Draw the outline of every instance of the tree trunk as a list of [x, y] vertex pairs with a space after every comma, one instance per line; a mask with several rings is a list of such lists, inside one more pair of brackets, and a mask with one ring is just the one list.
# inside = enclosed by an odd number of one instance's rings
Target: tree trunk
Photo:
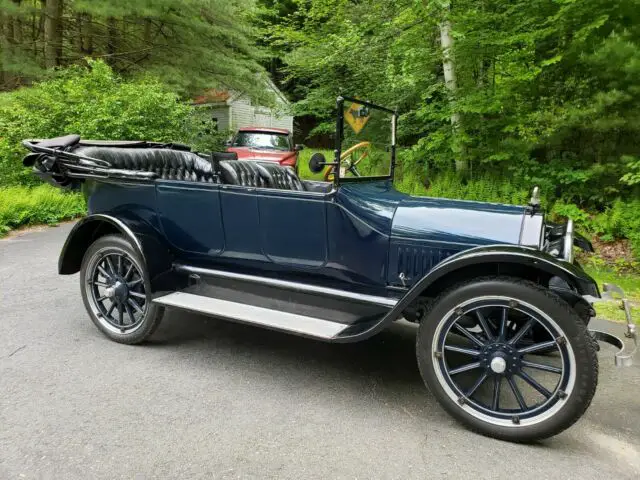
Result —
[[[454, 99], [457, 91], [457, 81], [455, 63], [452, 52], [453, 44], [453, 37], [451, 31], [451, 23], [447, 16], [440, 24], [440, 37], [442, 49], [443, 61], [443, 68], [445, 83], [450, 92]], [[458, 139], [460, 132], [460, 117], [459, 112], [451, 112], [450, 121], [453, 128], [454, 142], [454, 150], [456, 171], [465, 171], [468, 167], [468, 162], [463, 157], [463, 150]]]
[[83, 55], [83, 27], [84, 15], [81, 13], [76, 13], [75, 18], [75, 36], [73, 40], [74, 48], [78, 55]]
[[107, 55], [114, 55], [117, 51], [117, 36], [118, 38], [117, 22], [116, 18], [110, 17], [107, 21], [107, 36], [108, 34], [107, 43]]
[[93, 29], [92, 16], [89, 14], [83, 14], [82, 31], [82, 53], [88, 55], [92, 55], [94, 50], [93, 45]]
[[152, 33], [151, 35], [152, 24], [151, 20], [149, 18], [145, 18], [144, 21], [144, 29], [143, 34], [144, 48], [150, 47], [152, 43]]
[[62, 49], [62, 18], [63, 0], [46, 0], [45, 9], [44, 34], [45, 42], [45, 67], [49, 68], [53, 68], [59, 65]]
[[[18, 45], [22, 44], [22, 20], [18, 14], [13, 20], [14, 23], [13, 28], [13, 43]], [[20, 5], [22, 0], [13, 0], [13, 2], [18, 8]]]

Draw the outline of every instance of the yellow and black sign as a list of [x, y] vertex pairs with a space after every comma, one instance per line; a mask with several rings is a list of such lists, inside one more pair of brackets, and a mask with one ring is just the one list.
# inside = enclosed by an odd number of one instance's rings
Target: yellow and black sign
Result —
[[349, 108], [345, 110], [344, 118], [351, 127], [356, 134], [360, 133], [370, 119], [370, 113], [368, 108], [363, 105], [353, 103]]

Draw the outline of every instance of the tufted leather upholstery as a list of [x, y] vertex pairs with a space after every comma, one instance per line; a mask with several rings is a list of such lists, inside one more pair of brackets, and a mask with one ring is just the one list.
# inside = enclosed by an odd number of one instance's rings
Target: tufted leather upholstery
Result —
[[291, 167], [286, 167], [275, 164], [268, 164], [264, 163], [260, 166], [265, 169], [269, 176], [268, 182], [270, 187], [278, 189], [303, 191], [305, 189], [304, 185]]
[[114, 169], [149, 172], [155, 173], [162, 179], [212, 183], [224, 183], [228, 184], [287, 190], [305, 190], [304, 185], [290, 167], [284, 167], [277, 164], [261, 163], [249, 161], [238, 161], [236, 154], [216, 153], [209, 155], [200, 155], [187, 151], [159, 148], [132, 148], [90, 145], [81, 145], [73, 150], [73, 153], [109, 162]]
[[228, 184], [249, 186], [287, 190], [296, 190], [301, 191], [305, 190], [304, 186], [295, 173], [290, 167], [285, 167], [275, 164], [260, 163], [249, 161], [221, 161], [219, 164], [223, 182]]
[[258, 187], [266, 188], [270, 186], [268, 183], [268, 174], [265, 169], [255, 162], [247, 161], [239, 161], [223, 161], [219, 162], [220, 171], [222, 176], [223, 183], [227, 184]]
[[90, 146], [77, 148], [73, 153], [95, 158], [109, 162], [113, 167], [118, 169], [153, 172], [159, 175], [159, 177], [165, 179], [212, 183], [219, 183], [209, 161], [191, 152], [167, 149], [151, 148], [126, 148]]

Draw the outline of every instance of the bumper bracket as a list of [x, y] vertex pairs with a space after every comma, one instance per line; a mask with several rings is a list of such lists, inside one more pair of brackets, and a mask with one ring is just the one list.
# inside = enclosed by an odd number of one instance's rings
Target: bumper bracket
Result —
[[624, 340], [614, 335], [598, 330], [590, 330], [590, 332], [595, 339], [612, 345], [619, 349], [615, 356], [615, 365], [619, 367], [631, 366], [633, 363], [633, 358], [638, 349], [638, 343], [636, 326], [632, 318], [630, 304], [623, 291], [619, 286], [612, 284], [604, 284], [602, 299], [615, 300], [620, 300], [622, 309], [624, 310], [627, 324], [627, 329], [625, 333], [626, 338], [632, 339], [634, 346], [632, 350], [627, 350]]

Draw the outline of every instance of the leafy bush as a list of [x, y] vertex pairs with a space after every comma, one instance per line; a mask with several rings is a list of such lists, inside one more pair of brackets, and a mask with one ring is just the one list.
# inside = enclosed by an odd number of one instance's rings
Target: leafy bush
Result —
[[199, 126], [192, 116], [192, 108], [154, 78], [147, 77], [134, 81], [126, 81], [115, 75], [108, 65], [101, 61], [89, 61], [89, 67], [74, 66], [57, 72], [55, 77], [36, 85], [0, 95], [0, 185], [19, 184], [33, 184], [37, 181], [21, 165], [20, 161], [25, 152], [20, 142], [27, 138], [49, 138], [75, 132], [85, 138], [102, 139], [140, 139], [162, 141], [189, 142]]
[[49, 224], [79, 216], [85, 213], [86, 207], [84, 198], [79, 192], [66, 192], [48, 185], [42, 185], [35, 187], [16, 186], [0, 188], [0, 236], [19, 226], [37, 224]]

